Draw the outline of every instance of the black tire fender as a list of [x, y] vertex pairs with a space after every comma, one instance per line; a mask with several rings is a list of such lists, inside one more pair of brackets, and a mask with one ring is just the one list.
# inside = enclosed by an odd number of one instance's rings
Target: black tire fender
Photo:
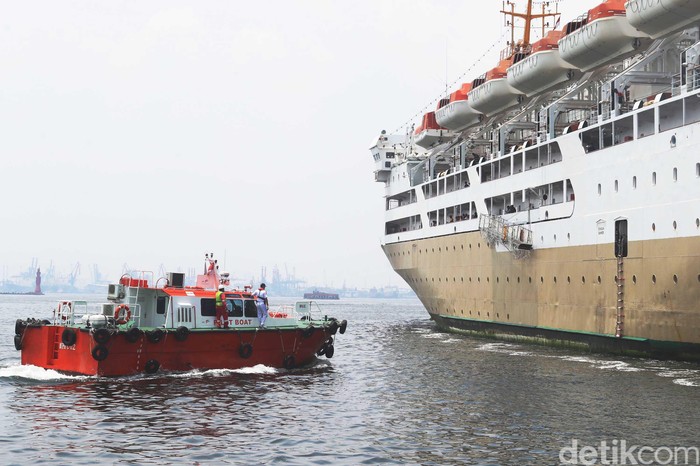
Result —
[[144, 333], [137, 327], [132, 327], [132, 328], [125, 332], [124, 334], [126, 341], [130, 343], [134, 343], [137, 342], [142, 335]]
[[302, 331], [302, 337], [306, 339], [310, 338], [314, 334], [315, 330], [315, 326], [311, 325], [303, 330]]
[[109, 355], [109, 351], [107, 347], [102, 345], [99, 345], [94, 347], [91, 353], [93, 358], [98, 361], [102, 361], [106, 359]]
[[157, 360], [151, 359], [145, 363], [144, 367], [144, 371], [148, 374], [152, 374], [158, 371], [160, 367], [160, 363]]
[[329, 359], [333, 357], [334, 353], [334, 345], [330, 344], [332, 345], [327, 345], [325, 348], [325, 356]]
[[162, 329], [158, 328], [155, 329], [147, 332], [146, 333], [147, 337], [150, 343], [157, 343], [161, 341], [165, 333]]
[[241, 344], [239, 348], [239, 354], [241, 358], [246, 359], [247, 359], [251, 357], [253, 352], [253, 348], [251, 344], [249, 343], [244, 343], [246, 344]]
[[339, 332], [340, 334], [344, 334], [346, 330], [347, 326], [347, 320], [342, 320], [342, 321], [339, 328]]
[[181, 326], [176, 329], [174, 334], [177, 341], [184, 341], [188, 338], [190, 331], [187, 327], [183, 326]]
[[66, 346], [74, 346], [77, 340], [77, 335], [75, 331], [73, 329], [69, 328], [64, 328], [61, 338], [62, 343]]
[[290, 370], [296, 367], [295, 357], [292, 355], [288, 355], [284, 358], [283, 363], [283, 367], [288, 370]]
[[19, 351], [20, 350], [22, 349], [22, 335], [16, 334], [14, 337], [14, 343], [15, 349]]
[[111, 333], [108, 329], [104, 328], [97, 329], [93, 329], [91, 333], [92, 333], [93, 338], [98, 345], [105, 345], [109, 341], [111, 337]]

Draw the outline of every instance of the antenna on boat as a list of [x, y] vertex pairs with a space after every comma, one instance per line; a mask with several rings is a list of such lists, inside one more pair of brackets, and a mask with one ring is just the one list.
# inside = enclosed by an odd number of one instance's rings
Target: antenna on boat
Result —
[[[521, 13], [515, 12], [515, 1], [506, 0], [501, 11], [506, 17], [510, 17], [510, 21], [507, 21], [507, 25], [511, 27], [511, 37], [510, 46], [513, 50], [515, 46], [515, 19], [517, 18], [525, 20], [524, 33], [521, 46], [525, 47], [531, 44], [530, 40], [532, 24], [533, 20], [542, 19], [542, 37], [544, 37], [546, 25], [545, 18], [551, 17], [555, 18], [559, 16], [558, 7], [558, 2], [550, 2], [548, 1], [540, 2], [542, 7], [542, 13], [533, 13], [533, 0], [528, 0], [527, 3], [526, 13]], [[550, 3], [555, 3], [555, 12], [545, 12]], [[510, 11], [506, 11], [506, 5], [510, 7]]]

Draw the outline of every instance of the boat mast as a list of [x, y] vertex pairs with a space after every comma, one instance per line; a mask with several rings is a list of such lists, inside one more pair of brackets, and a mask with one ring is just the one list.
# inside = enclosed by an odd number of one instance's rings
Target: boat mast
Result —
[[515, 46], [515, 35], [514, 31], [515, 27], [515, 18], [523, 19], [525, 23], [523, 40], [521, 45], [524, 47], [530, 45], [530, 41], [532, 21], [538, 19], [542, 19], [542, 36], [544, 36], [546, 23], [545, 22], [545, 18], [550, 17], [558, 17], [560, 13], [556, 10], [552, 13], [548, 13], [544, 10], [550, 3], [546, 1], [542, 3], [542, 13], [533, 13], [533, 0], [528, 0], [527, 3], [526, 13], [521, 13], [515, 12], [515, 2], [509, 0], [505, 3], [510, 6], [511, 11], [505, 11], [505, 4], [501, 12], [506, 16], [510, 16], [511, 38], [511, 47]]

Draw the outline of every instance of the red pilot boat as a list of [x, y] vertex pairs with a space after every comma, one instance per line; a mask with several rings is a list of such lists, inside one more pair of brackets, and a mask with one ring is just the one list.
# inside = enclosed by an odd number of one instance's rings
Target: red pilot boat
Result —
[[269, 312], [264, 327], [260, 327], [255, 301], [250, 289], [224, 291], [217, 314], [216, 296], [220, 285], [228, 285], [228, 274], [220, 274], [215, 260], [207, 254], [205, 272], [197, 277], [197, 287], [184, 286], [184, 274], [170, 273], [151, 286], [148, 280], [153, 273], [140, 272], [137, 277], [123, 275], [117, 284], [109, 285], [107, 302], [92, 310], [85, 301], [60, 301], [54, 312], [53, 321], [36, 319], [18, 320], [15, 327], [15, 347], [21, 351], [21, 363], [67, 373], [103, 376], [120, 376], [160, 371], [180, 371], [216, 369], [235, 369], [262, 364], [270, 367], [290, 369], [309, 364], [319, 356], [333, 357], [334, 351], [334, 334], [345, 332], [347, 322], [324, 316], [313, 301], [301, 301]]

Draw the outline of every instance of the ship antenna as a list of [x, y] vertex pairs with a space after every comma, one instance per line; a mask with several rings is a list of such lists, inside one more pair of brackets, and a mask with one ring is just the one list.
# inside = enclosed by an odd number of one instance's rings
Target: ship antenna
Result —
[[[545, 18], [552, 17], [558, 17], [559, 15], [558, 9], [551, 13], [545, 12], [545, 8], [550, 2], [542, 2], [542, 13], [533, 13], [533, 0], [528, 0], [527, 3], [526, 13], [521, 13], [515, 12], [515, 1], [507, 0], [506, 4], [510, 7], [510, 11], [506, 11], [505, 6], [501, 12], [505, 16], [510, 17], [510, 21], [508, 23], [511, 29], [511, 47], [515, 47], [515, 19], [517, 18], [525, 20], [524, 34], [522, 44], [523, 47], [530, 45], [530, 41], [532, 21], [536, 19], [542, 19], [542, 33], [544, 36], [545, 22]], [[558, 7], [558, 4], [554, 4]]]

